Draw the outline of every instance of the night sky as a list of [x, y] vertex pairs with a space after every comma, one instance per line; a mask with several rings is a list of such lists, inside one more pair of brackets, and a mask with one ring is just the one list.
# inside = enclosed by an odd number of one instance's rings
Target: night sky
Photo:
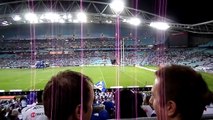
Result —
[[[203, 22], [213, 20], [213, 0], [138, 0], [138, 4], [138, 8], [149, 12], [162, 15], [179, 23], [186, 24], [191, 24]], [[137, 0], [132, 0], [132, 2], [136, 2]]]

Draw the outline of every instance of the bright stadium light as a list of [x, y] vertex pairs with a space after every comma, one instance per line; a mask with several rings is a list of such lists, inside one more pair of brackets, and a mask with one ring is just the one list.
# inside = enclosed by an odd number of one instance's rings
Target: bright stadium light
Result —
[[60, 17], [59, 14], [51, 12], [46, 12], [48, 13], [45, 13], [43, 17], [45, 17], [43, 18], [51, 22], [59, 22]]
[[70, 22], [74, 21], [72, 19], [72, 15], [70, 14], [68, 14], [67, 17], [68, 21]]
[[82, 23], [86, 23], [87, 21], [87, 17], [85, 13], [84, 12], [80, 12], [78, 13], [77, 14], [77, 20]]
[[24, 16], [25, 20], [26, 20], [30, 23], [38, 23], [38, 18], [36, 14], [34, 13], [26, 13]]
[[110, 2], [110, 6], [113, 11], [117, 14], [120, 14], [123, 10], [125, 6], [125, 4], [123, 0], [113, 0], [111, 4]]
[[59, 22], [60, 23], [65, 23], [65, 20], [64, 19], [60, 19]]
[[150, 25], [151, 27], [161, 30], [166, 30], [170, 28], [171, 27], [167, 24], [169, 23], [161, 22], [151, 22]]
[[68, 14], [67, 17], [68, 19], [72, 19], [72, 15], [70, 14]]
[[9, 25], [8, 21], [4, 21], [3, 20], [2, 25], [6, 26]]
[[109, 24], [113, 22], [110, 20], [106, 20], [106, 23], [110, 23]]
[[14, 21], [20, 21], [21, 19], [20, 15], [15, 15], [13, 18]]
[[133, 25], [135, 26], [139, 26], [141, 24], [141, 20], [139, 18], [135, 17], [133, 18], [131, 18], [128, 22]]
[[74, 20], [69, 22], [78, 23], [80, 22], [76, 19], [75, 18]]
[[72, 19], [68, 19], [68, 22], [73, 22], [73, 20]]
[[39, 18], [39, 23], [43, 23], [44, 21], [40, 19]]
[[66, 20], [67, 18], [68, 20], [68, 17], [65, 13], [62, 18]]
[[125, 19], [123, 19], [123, 22], [129, 22]]

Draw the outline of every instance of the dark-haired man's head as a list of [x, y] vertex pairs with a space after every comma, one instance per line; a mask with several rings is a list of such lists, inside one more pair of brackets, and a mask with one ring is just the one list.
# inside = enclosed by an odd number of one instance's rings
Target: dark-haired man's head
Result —
[[201, 117], [204, 109], [206, 105], [210, 104], [210, 103], [212, 99], [212, 95], [201, 75], [189, 67], [177, 65], [169, 65], [171, 66], [166, 66], [159, 69], [159, 70], [155, 72], [156, 76], [155, 84], [154, 85], [152, 89], [152, 97], [150, 98], [150, 102], [153, 106], [155, 110], [158, 117], [158, 120], [174, 120], [172, 119], [179, 120], [200, 120]]
[[91, 116], [93, 100], [94, 99], [94, 95], [92, 82], [89, 77], [86, 76], [78, 72], [71, 71], [67, 70], [59, 73], [55, 76], [52, 77], [50, 81], [46, 84], [43, 95], [43, 100], [45, 111], [46, 116], [51, 120], [79, 120], [77, 119], [89, 120]]
[[142, 95], [140, 93], [136, 93], [128, 89], [122, 89], [124, 90], [119, 90], [115, 93], [116, 101], [116, 113], [118, 114], [116, 114], [118, 118], [133, 118], [142, 117], [146, 117], [146, 115], [145, 111], [143, 111], [141, 107], [143, 100]]

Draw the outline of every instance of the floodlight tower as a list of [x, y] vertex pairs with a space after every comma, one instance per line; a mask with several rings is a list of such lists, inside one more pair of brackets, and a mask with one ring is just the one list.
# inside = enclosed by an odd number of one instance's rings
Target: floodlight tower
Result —
[[115, 23], [116, 27], [116, 31], [115, 35], [116, 41], [116, 56], [117, 60], [116, 61], [120, 67], [121, 62], [120, 61], [120, 15], [124, 9], [125, 5], [124, 0], [113, 0], [110, 4], [110, 6], [112, 10], [116, 15], [116, 25]]

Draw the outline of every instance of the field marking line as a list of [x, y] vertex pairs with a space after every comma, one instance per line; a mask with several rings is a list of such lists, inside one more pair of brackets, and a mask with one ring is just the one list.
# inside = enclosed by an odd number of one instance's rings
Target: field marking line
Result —
[[[133, 79], [134, 79], [134, 77], [130, 75], [126, 74], [122, 71], [119, 71], [124, 73], [124, 75], [125, 75]], [[140, 83], [145, 85], [146, 84], [136, 79], [136, 81]]]
[[100, 71], [105, 84], [105, 87], [107, 87], [107, 84], [106, 84], [104, 76], [102, 71], [101, 70], [100, 66], [98, 67]]
[[157, 70], [152, 69], [144, 67], [138, 66], [135, 67], [143, 69], [153, 72], [156, 72]]
[[33, 87], [34, 86], [35, 86], [45, 80], [47, 79], [38, 79], [40, 80], [33, 85], [29, 85], [31, 86], [25, 88], [26, 90]]

